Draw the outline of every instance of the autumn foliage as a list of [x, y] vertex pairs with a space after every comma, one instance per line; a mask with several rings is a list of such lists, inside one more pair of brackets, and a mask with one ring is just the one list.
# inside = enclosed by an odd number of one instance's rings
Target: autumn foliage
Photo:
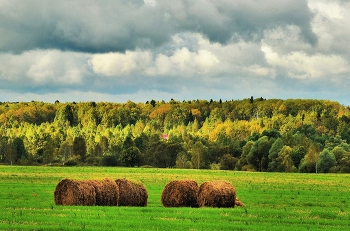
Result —
[[257, 98], [250, 97], [242, 100], [205, 100], [177, 101], [172, 98], [169, 102], [152, 100], [144, 103], [136, 103], [129, 101], [125, 103], [93, 102], [46, 103], [42, 102], [0, 102], [0, 163], [5, 164], [32, 165], [86, 165], [170, 167], [185, 168], [261, 171], [310, 172], [350, 172], [350, 108], [333, 101], [326, 100], [294, 99], [285, 100]]

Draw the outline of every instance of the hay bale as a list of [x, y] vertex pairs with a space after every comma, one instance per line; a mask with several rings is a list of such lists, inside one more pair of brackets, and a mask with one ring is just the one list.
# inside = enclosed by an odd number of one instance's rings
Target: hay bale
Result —
[[197, 196], [198, 198], [198, 192], [199, 188], [197, 182], [192, 180], [175, 180], [170, 182], [169, 182], [164, 188], [162, 192], [161, 200], [164, 207], [198, 207]]
[[96, 196], [96, 205], [101, 206], [116, 206], [118, 205], [119, 197], [119, 189], [115, 181], [111, 179], [105, 179], [101, 181], [99, 180], [92, 180], [88, 182], [95, 188]]
[[147, 206], [148, 194], [147, 190], [146, 189], [143, 184], [130, 181], [126, 179], [117, 179], [116, 182], [119, 188], [119, 201], [118, 205], [121, 206]]
[[235, 206], [236, 196], [236, 192], [234, 188], [230, 182], [223, 180], [218, 180], [216, 181], [205, 182], [199, 187], [198, 200], [199, 206], [220, 207], [233, 207]]
[[65, 179], [61, 181], [60, 181], [56, 187], [54, 194], [54, 198], [56, 205], [83, 205], [87, 206], [96, 204], [96, 192], [94, 187], [87, 181], [77, 181], [69, 179]]

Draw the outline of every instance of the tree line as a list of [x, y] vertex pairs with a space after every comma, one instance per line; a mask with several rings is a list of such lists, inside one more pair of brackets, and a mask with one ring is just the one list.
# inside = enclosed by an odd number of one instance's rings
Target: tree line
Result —
[[286, 100], [257, 98], [250, 97], [246, 99], [225, 101], [219, 100], [199, 100], [179, 101], [172, 99], [168, 102], [152, 100], [140, 103], [129, 101], [125, 103], [99, 102], [72, 102], [62, 103], [58, 101], [53, 103], [37, 102], [0, 102], [0, 162], [4, 164], [29, 165], [72, 165], [135, 166], [170, 168], [218, 169], [252, 171], [305, 172], [350, 172], [350, 107], [328, 100], [300, 99], [290, 99]]

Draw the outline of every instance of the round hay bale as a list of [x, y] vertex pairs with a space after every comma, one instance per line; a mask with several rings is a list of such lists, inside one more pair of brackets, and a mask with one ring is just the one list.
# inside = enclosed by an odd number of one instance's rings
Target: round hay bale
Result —
[[54, 198], [56, 205], [85, 205], [87, 206], [96, 204], [96, 195], [95, 188], [87, 181], [77, 181], [69, 179], [65, 179], [61, 181], [60, 181], [56, 187], [54, 194]]
[[164, 188], [162, 193], [161, 200], [164, 207], [198, 207], [198, 199], [197, 201], [199, 187], [196, 181], [190, 180], [176, 180], [169, 182]]
[[130, 181], [126, 179], [117, 179], [116, 182], [119, 188], [119, 201], [118, 205], [121, 206], [147, 206], [148, 194], [148, 193], [146, 189], [143, 184]]
[[96, 196], [96, 205], [101, 206], [116, 206], [118, 205], [119, 197], [119, 189], [115, 181], [111, 179], [105, 179], [101, 181], [99, 180], [92, 180], [88, 182], [95, 188]]
[[198, 200], [199, 206], [220, 207], [233, 207], [235, 206], [236, 196], [236, 192], [234, 188], [230, 182], [223, 180], [217, 180], [215, 181], [205, 182], [199, 187]]

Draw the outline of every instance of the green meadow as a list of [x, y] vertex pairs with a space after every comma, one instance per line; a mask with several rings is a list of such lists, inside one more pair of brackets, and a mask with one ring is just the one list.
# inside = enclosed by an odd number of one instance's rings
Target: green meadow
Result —
[[[145, 168], [86, 167], [38, 167], [0, 166], [0, 230], [350, 230], [350, 179], [348, 174], [312, 174], [268, 173], [205, 170], [192, 170]], [[58, 182], [64, 178], [83, 179], [125, 178], [143, 183], [148, 191], [148, 207], [113, 207], [91, 206], [56, 206], [54, 202], [54, 191]], [[224, 208], [164, 208], [161, 203], [161, 194], [164, 187], [169, 181], [178, 179], [189, 179], [196, 180], [199, 184], [208, 180], [222, 179], [230, 181], [236, 189], [238, 198], [245, 203], [246, 207]]]

